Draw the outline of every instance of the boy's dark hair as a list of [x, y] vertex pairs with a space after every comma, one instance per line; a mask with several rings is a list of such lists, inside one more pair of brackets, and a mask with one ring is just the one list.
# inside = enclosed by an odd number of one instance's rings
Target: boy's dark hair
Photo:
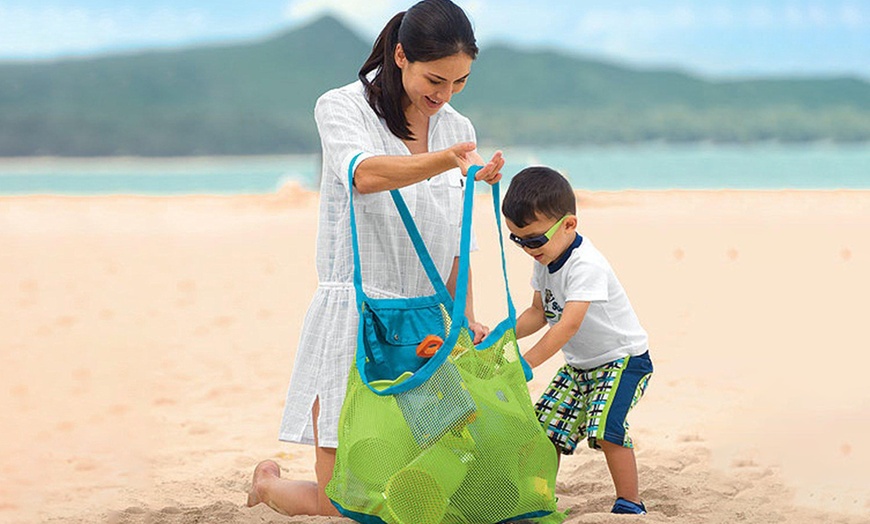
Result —
[[[423, 0], [404, 12], [400, 12], [389, 21], [377, 38], [370, 55], [359, 71], [359, 77], [365, 87], [366, 100], [378, 116], [384, 119], [390, 131], [400, 139], [415, 140], [404, 113], [403, 104], [404, 91], [401, 70], [395, 63], [394, 54], [397, 44], [401, 43], [406, 56], [409, 62], [428, 62], [463, 53], [474, 59], [478, 56], [478, 48], [471, 23], [462, 9], [449, 0]], [[367, 75], [373, 71], [377, 72], [370, 81]]]
[[523, 169], [513, 177], [503, 200], [502, 209], [504, 216], [520, 228], [524, 227], [538, 219], [538, 214], [557, 220], [567, 214], [576, 214], [576, 202], [573, 189], [567, 179], [558, 172], [550, 168], [542, 166], [535, 166]]

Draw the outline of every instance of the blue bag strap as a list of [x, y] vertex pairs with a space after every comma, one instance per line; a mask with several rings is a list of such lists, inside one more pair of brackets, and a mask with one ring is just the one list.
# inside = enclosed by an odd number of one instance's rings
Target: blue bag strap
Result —
[[[391, 190], [390, 193], [420, 261], [436, 293], [444, 300], [448, 300], [450, 296], [441, 276], [437, 269], [402, 196], [398, 190]], [[356, 289], [356, 300], [359, 309], [367, 297], [363, 291], [357, 223], [356, 225], [353, 197], [353, 177], [355, 164], [362, 153], [359, 153], [351, 160], [348, 171], [349, 196], [350, 208], [350, 219], [354, 264], [354, 285]]]
[[[474, 195], [473, 184], [475, 174], [483, 166], [473, 166], [468, 170], [466, 187], [463, 202], [463, 211], [460, 244], [459, 264], [456, 288], [451, 315], [451, 330], [441, 348], [422, 366], [410, 377], [399, 383], [381, 390], [372, 387], [365, 371], [365, 353], [358, 348], [356, 355], [356, 366], [362, 380], [371, 391], [380, 396], [393, 395], [408, 391], [423, 384], [446, 361], [457, 341], [462, 327], [467, 327], [467, 320], [465, 316], [465, 308], [467, 299], [473, 200]], [[358, 338], [364, 335], [358, 333]]]
[[361, 152], [354, 156], [349, 165], [348, 172], [348, 184], [350, 217], [350, 222], [354, 268], [353, 282], [356, 291], [355, 295], [357, 304], [358, 311], [361, 311], [364, 302], [365, 296], [362, 286], [362, 280], [357, 228], [356, 224], [353, 197], [353, 177], [355, 164], [362, 154]]
[[420, 261], [436, 293], [440, 295], [443, 301], [451, 298], [440, 274], [437, 270], [429, 252], [402, 196], [398, 190], [391, 190], [390, 193], [414, 247]]
[[[497, 183], [492, 185], [492, 198], [496, 223], [498, 231], [501, 254], [501, 259], [505, 289], [508, 308], [508, 318], [511, 325], [516, 327], [516, 310], [510, 294], [505, 255], [500, 208], [500, 197], [499, 184]], [[519, 353], [519, 358], [524, 374], [526, 381], [530, 381], [533, 377], [533, 370], [523, 356]]]
[[[417, 387], [426, 381], [448, 358], [450, 351], [445, 349], [455, 346], [461, 327], [468, 327], [465, 312], [468, 284], [471, 231], [475, 175], [482, 166], [471, 166], [467, 173], [467, 182], [463, 202], [463, 211], [460, 244], [460, 252], [457, 282], [451, 315], [451, 322], [453, 327], [442, 348], [408, 379], [400, 383], [381, 390], [374, 389], [369, 383], [365, 370], [365, 353], [357, 351], [356, 364], [362, 380], [370, 390], [380, 396], [393, 395], [405, 392]], [[437, 292], [446, 291], [443, 282], [434, 265], [410, 213], [400, 193], [393, 189], [391, 195], [423, 265]], [[516, 310], [510, 294], [507, 272], [500, 212], [500, 193], [499, 184], [492, 184], [493, 208], [499, 235], [502, 269], [510, 324], [516, 326]], [[352, 161], [349, 168], [350, 212], [355, 264], [354, 281], [357, 292], [357, 302], [360, 309], [366, 297], [362, 290], [358, 241], [352, 197], [353, 168], [359, 154]], [[532, 369], [521, 355], [520, 359], [526, 380], [532, 379]]]
[[508, 317], [512, 324], [516, 325], [516, 310], [510, 294], [508, 278], [506, 267], [506, 262], [501, 219], [500, 204], [500, 194], [499, 183], [492, 184], [492, 199], [501, 252], [501, 262], [503, 273], [504, 283], [508, 309]]
[[[468, 325], [465, 313], [469, 278], [470, 246], [475, 175], [484, 166], [474, 165], [467, 170], [461, 227], [459, 264], [453, 302], [453, 311], [451, 315], [452, 324], [456, 329], [451, 330], [450, 338], [453, 342], [447, 347], [452, 347], [455, 343], [454, 334], [458, 334], [460, 327]], [[444, 351], [442, 363], [446, 358], [450, 351]], [[433, 359], [440, 356], [436, 353]]]
[[451, 316], [451, 330], [441, 348], [419, 369], [410, 377], [404, 381], [380, 391], [374, 389], [368, 382], [364, 369], [364, 362], [360, 362], [359, 351], [357, 357], [357, 365], [363, 380], [372, 391], [379, 395], [392, 395], [408, 391], [423, 384], [446, 361], [457, 341], [462, 327], [467, 327], [465, 312], [468, 287], [468, 282], [473, 201], [474, 194], [473, 187], [474, 178], [477, 172], [483, 166], [471, 166], [467, 173], [467, 180], [463, 202], [463, 209], [460, 244], [459, 266]]
[[[463, 210], [460, 243], [460, 253], [456, 287], [451, 314], [451, 323], [453, 328], [443, 347], [452, 348], [455, 344], [461, 327], [468, 327], [465, 312], [468, 288], [471, 230], [473, 211], [474, 184], [476, 174], [482, 166], [471, 166], [467, 173], [467, 182], [463, 202]], [[438, 272], [403, 198], [398, 190], [392, 190], [391, 195], [426, 273], [437, 293], [449, 298], [449, 294]], [[388, 395], [397, 394], [414, 388], [425, 382], [432, 373], [446, 361], [450, 351], [439, 351], [411, 377], [398, 384], [379, 391], [371, 387], [365, 373], [365, 355], [357, 351], [357, 367], [363, 381], [373, 391], [379, 395]], [[353, 171], [361, 152], [353, 158], [350, 164], [348, 174], [351, 231], [354, 263], [354, 283], [358, 308], [362, 308], [366, 298], [362, 286], [362, 281], [358, 237], [353, 200]], [[500, 212], [500, 196], [499, 183], [492, 185], [493, 207], [499, 238], [502, 269], [510, 323], [516, 325], [516, 310], [510, 294], [507, 272]], [[520, 357], [527, 380], [531, 378], [531, 370], [525, 360]]]

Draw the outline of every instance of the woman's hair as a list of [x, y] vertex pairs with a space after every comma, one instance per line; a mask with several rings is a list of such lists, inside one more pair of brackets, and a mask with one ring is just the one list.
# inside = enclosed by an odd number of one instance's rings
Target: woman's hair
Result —
[[[422, 0], [406, 11], [396, 14], [386, 25], [376, 40], [371, 53], [359, 71], [359, 77], [364, 85], [367, 101], [377, 115], [385, 120], [390, 131], [396, 136], [405, 140], [414, 140], [402, 107], [404, 92], [401, 70], [396, 64], [394, 56], [396, 45], [401, 43], [408, 62], [432, 61], [462, 53], [475, 60], [478, 50], [472, 26], [462, 9], [449, 0]], [[373, 78], [369, 81], [368, 74], [375, 70]]]
[[512, 178], [508, 189], [503, 198], [502, 211], [503, 215], [520, 228], [524, 227], [538, 219], [538, 214], [553, 219], [558, 219], [567, 214], [576, 215], [576, 201], [572, 187], [566, 178], [556, 171], [550, 168], [542, 166], [534, 166], [523, 169]]

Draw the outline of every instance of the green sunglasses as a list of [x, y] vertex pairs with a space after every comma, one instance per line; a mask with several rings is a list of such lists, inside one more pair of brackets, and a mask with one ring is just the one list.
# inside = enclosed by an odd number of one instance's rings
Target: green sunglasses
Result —
[[510, 234], [509, 238], [519, 246], [534, 249], [540, 248], [544, 245], [553, 237], [555, 233], [566, 218], [573, 216], [572, 214], [568, 213], [561, 218], [549, 229], [542, 235], [529, 238], [521, 238], [512, 233]]

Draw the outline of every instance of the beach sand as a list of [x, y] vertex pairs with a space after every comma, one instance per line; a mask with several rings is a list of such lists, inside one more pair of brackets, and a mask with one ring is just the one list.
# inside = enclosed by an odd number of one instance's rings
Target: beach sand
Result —
[[[343, 519], [282, 517], [264, 506], [244, 508], [253, 468], [261, 459], [276, 459], [286, 476], [313, 480], [311, 448], [278, 442], [277, 432], [302, 320], [316, 285], [314, 257], [318, 195], [290, 185], [273, 195], [220, 197], [0, 197], [0, 489], [0, 522], [229, 523], [350, 522]], [[870, 390], [865, 386], [870, 355], [865, 329], [870, 276], [870, 192], [631, 191], [579, 193], [581, 229], [609, 257], [650, 336], [656, 372], [644, 399], [630, 416], [637, 452], [642, 497], [651, 511], [644, 522], [683, 523], [780, 522], [870, 522]], [[560, 509], [570, 509], [569, 523], [627, 522], [626, 518], [607, 514], [615, 496], [602, 454], [584, 448], [563, 460], [557, 487]], [[481, 249], [473, 255], [477, 317], [493, 326], [505, 314], [490, 199], [484, 194], [476, 201], [475, 226]], [[533, 261], [509, 244], [507, 262], [514, 299], [520, 309], [530, 301], [529, 279]], [[538, 369], [530, 387], [536, 397], [560, 363], [559, 356]]]

